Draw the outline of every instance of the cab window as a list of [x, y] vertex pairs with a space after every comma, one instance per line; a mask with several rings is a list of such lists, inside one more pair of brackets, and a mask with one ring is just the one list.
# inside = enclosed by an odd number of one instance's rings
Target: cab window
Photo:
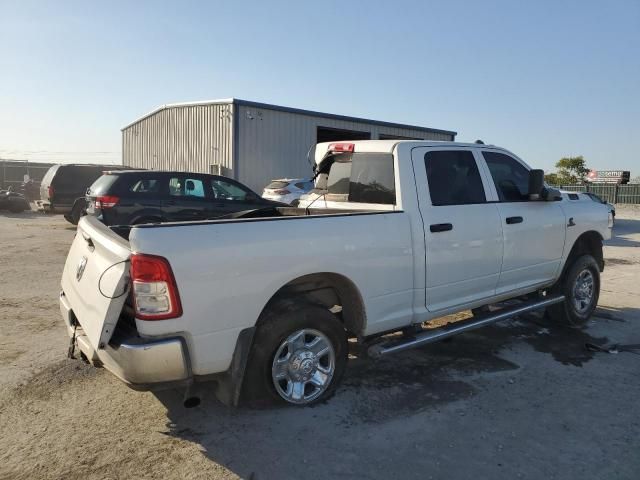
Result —
[[327, 182], [328, 199], [335, 201], [345, 201], [359, 203], [384, 204], [396, 204], [393, 158], [391, 154], [370, 153], [338, 154], [331, 167]]
[[459, 205], [485, 203], [486, 199], [485, 192], [476, 162], [472, 152], [467, 150], [453, 150], [449, 151], [431, 151], [425, 154], [425, 164], [429, 189], [432, 205], [437, 206]]
[[487, 164], [493, 179], [499, 198], [501, 202], [519, 202], [528, 200], [529, 178], [529, 171], [519, 162], [513, 158], [505, 154], [496, 152], [483, 151], [482, 154]]

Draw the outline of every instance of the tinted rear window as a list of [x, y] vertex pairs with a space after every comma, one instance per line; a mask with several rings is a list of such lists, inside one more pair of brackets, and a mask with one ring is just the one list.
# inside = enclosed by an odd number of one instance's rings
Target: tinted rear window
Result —
[[339, 154], [330, 169], [327, 185], [329, 198], [335, 201], [346, 201], [360, 203], [385, 204], [395, 204], [395, 188], [393, 158], [392, 154], [369, 153]]
[[162, 184], [160, 180], [153, 178], [142, 178], [144, 179], [137, 180], [128, 186], [128, 191], [132, 193], [141, 194], [153, 194], [161, 192]]
[[109, 190], [118, 178], [118, 175], [113, 175], [107, 174], [99, 177], [89, 188], [89, 195], [104, 195], [109, 193]]
[[82, 191], [89, 187], [93, 182], [101, 176], [104, 169], [102, 166], [69, 166], [61, 165], [54, 176], [53, 183], [55, 187], [73, 190], [80, 190]]
[[271, 189], [280, 189], [284, 188], [288, 186], [289, 182], [283, 181], [272, 181], [272, 182], [264, 188]]
[[458, 205], [484, 203], [486, 199], [483, 185], [472, 151], [461, 150], [443, 151], [429, 151], [425, 156], [425, 163], [431, 201], [434, 206]]

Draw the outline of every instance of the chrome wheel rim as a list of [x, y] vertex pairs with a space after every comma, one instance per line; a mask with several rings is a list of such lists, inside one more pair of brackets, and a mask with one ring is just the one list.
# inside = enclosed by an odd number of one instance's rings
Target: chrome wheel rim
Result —
[[281, 343], [274, 356], [272, 366], [272, 380], [278, 394], [288, 402], [296, 404], [305, 404], [311, 402], [321, 396], [326, 390], [330, 384], [335, 371], [335, 354], [334, 349], [328, 337], [321, 332], [313, 329], [302, 329], [291, 334]]
[[594, 295], [594, 287], [595, 283], [593, 274], [590, 270], [586, 269], [580, 272], [576, 278], [573, 289], [573, 303], [574, 307], [578, 313], [585, 313], [590, 308]]

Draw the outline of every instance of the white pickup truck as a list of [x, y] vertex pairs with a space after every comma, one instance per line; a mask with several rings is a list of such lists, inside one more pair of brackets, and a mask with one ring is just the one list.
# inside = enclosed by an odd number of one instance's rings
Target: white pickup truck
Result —
[[[106, 368], [133, 388], [142, 390], [186, 386], [185, 406], [194, 406], [206, 380], [222, 401], [234, 405], [241, 399], [269, 398], [304, 406], [327, 398], [339, 384], [348, 358], [348, 339], [359, 342], [370, 355], [377, 357], [434, 341], [528, 311], [545, 309], [558, 320], [579, 326], [589, 318], [597, 304], [603, 260], [602, 241], [610, 238], [612, 221], [606, 207], [578, 194], [561, 193], [543, 185], [542, 170], [531, 170], [522, 160], [504, 149], [488, 145], [416, 141], [364, 141], [316, 146], [317, 183], [323, 190], [307, 208], [280, 207], [243, 212], [216, 220], [107, 227], [91, 216], [81, 220], [64, 269], [59, 305], [71, 339], [70, 351], [78, 349], [86, 361]], [[439, 328], [428, 328], [431, 319], [472, 308], [474, 317]]]

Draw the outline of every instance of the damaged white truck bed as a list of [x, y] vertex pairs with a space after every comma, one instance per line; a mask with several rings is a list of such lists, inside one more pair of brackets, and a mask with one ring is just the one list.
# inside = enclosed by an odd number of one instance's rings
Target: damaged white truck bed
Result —
[[[602, 240], [609, 238], [612, 221], [606, 207], [578, 194], [561, 193], [542, 185], [542, 170], [532, 170], [514, 154], [494, 146], [440, 142], [406, 141], [366, 141], [317, 145], [317, 194], [310, 208], [267, 208], [209, 221], [144, 225], [108, 228], [92, 217], [82, 218], [63, 271], [60, 309], [73, 344], [90, 363], [106, 368], [135, 389], [158, 389], [214, 380], [217, 395], [228, 404], [264, 397], [304, 406], [327, 398], [335, 391], [347, 363], [347, 339], [353, 337], [379, 356], [443, 338], [526, 311], [546, 308], [559, 320], [579, 325], [588, 319], [597, 304], [603, 260]], [[468, 309], [475, 311], [473, 319], [438, 329], [422, 329], [423, 324], [434, 318]], [[509, 299], [519, 299], [514, 306], [495, 311], [482, 308]], [[401, 330], [405, 334], [387, 341], [382, 334]], [[195, 397], [189, 396], [186, 403], [195, 404]]]

